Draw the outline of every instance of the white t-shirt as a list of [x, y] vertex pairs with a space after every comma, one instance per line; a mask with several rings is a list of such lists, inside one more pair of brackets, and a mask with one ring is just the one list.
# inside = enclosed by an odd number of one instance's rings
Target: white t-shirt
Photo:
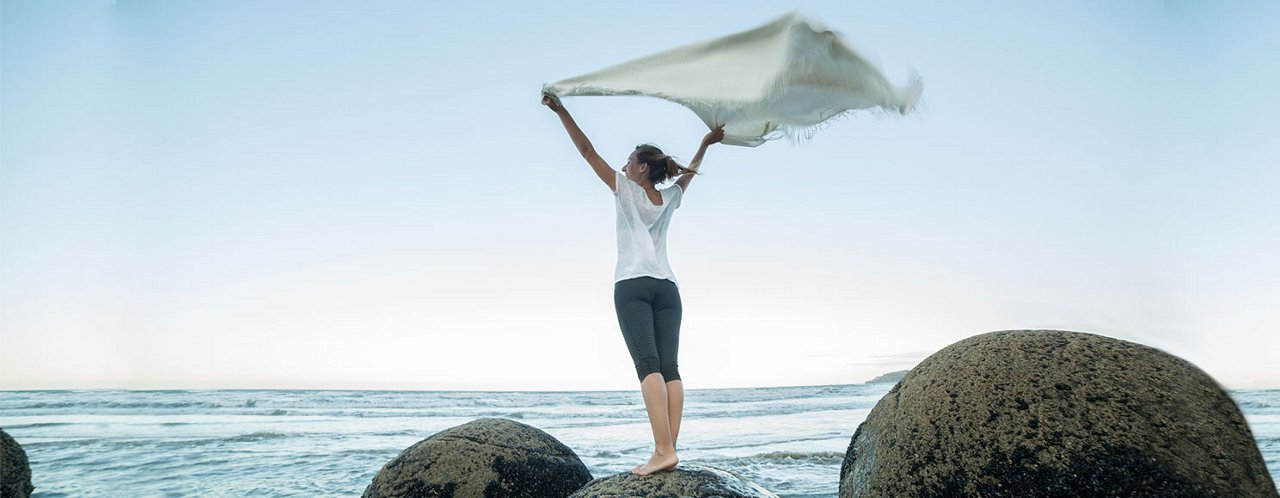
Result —
[[666, 237], [672, 214], [680, 205], [683, 191], [677, 184], [659, 191], [663, 200], [662, 205], [653, 205], [642, 187], [619, 170], [616, 175], [615, 186], [616, 223], [618, 258], [615, 274], [615, 282], [643, 276], [669, 280], [676, 284], [676, 279], [668, 261], [666, 249]]

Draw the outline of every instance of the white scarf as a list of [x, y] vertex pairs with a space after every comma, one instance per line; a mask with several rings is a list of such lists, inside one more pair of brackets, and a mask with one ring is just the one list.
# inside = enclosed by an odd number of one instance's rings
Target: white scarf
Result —
[[838, 115], [862, 109], [877, 109], [905, 114], [912, 111], [923, 89], [919, 76], [913, 76], [908, 86], [894, 87], [875, 66], [858, 54], [837, 34], [793, 12], [760, 27], [732, 35], [679, 47], [544, 86], [543, 91], [559, 97], [574, 96], [645, 95], [664, 99], [687, 106], [710, 128], [725, 124], [725, 144], [754, 147], [782, 136], [794, 138], [809, 137], [819, 124]]

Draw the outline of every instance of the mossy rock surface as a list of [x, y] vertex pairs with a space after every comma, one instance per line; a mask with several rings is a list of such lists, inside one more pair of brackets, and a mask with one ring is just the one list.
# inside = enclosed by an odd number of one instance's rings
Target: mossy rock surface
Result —
[[591, 476], [586, 467], [572, 450], [545, 432], [530, 426], [507, 419], [485, 418], [442, 431], [408, 448], [384, 466], [364, 492], [363, 498], [421, 497], [426, 498], [554, 498], [567, 496], [591, 480]]
[[1085, 333], [1045, 330], [1023, 330], [986, 333], [955, 343], [926, 358], [881, 399], [853, 435], [840, 472], [839, 497], [1047, 496], [1184, 497], [1215, 496], [1277, 497], [1277, 491], [1250, 430], [1237, 405], [1213, 379], [1190, 363], [1160, 350], [1125, 341]]
[[6, 432], [0, 429], [0, 497], [7, 498], [28, 498], [34, 489], [31, 479], [31, 471], [26, 453], [19, 443]]
[[672, 471], [656, 473], [648, 476], [638, 476], [627, 472], [593, 480], [570, 496], [574, 498], [629, 498], [652, 497], [709, 498], [778, 498], [775, 494], [760, 486], [730, 472], [712, 467], [697, 465], [682, 464]]

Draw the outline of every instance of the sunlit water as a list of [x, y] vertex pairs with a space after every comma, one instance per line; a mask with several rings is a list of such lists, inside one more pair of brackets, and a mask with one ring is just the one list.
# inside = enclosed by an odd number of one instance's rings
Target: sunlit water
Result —
[[[646, 459], [652, 446], [639, 392], [500, 392], [278, 391], [220, 390], [215, 391], [40, 391], [0, 392], [0, 425], [25, 447], [30, 460], [37, 497], [76, 496], [359, 496], [382, 465], [412, 444], [438, 431], [482, 417], [512, 418], [548, 432], [574, 450], [595, 477], [626, 471]], [[680, 441], [682, 460], [731, 470], [785, 497], [835, 497], [843, 454], [855, 429], [891, 384], [688, 391]], [[1273, 479], [1280, 480], [1280, 390], [1232, 391], [1252, 427]]]

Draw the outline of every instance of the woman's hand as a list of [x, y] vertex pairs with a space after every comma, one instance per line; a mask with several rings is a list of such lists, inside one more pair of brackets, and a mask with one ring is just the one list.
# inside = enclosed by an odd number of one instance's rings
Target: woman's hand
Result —
[[544, 92], [542, 96], [542, 104], [547, 106], [553, 111], [557, 113], [564, 109], [558, 97], [552, 94]]
[[724, 139], [724, 125], [722, 124], [709, 132], [704, 138], [701, 144], [704, 148], [712, 144], [718, 143]]

